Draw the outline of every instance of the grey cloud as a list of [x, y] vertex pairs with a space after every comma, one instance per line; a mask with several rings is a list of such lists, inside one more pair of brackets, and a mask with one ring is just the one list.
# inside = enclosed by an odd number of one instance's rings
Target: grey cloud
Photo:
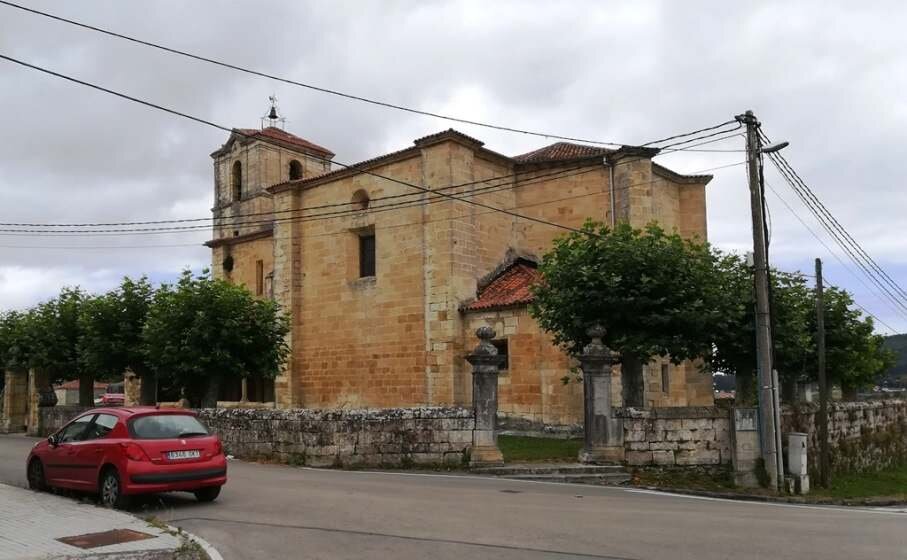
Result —
[[[792, 141], [786, 155], [845, 226], [905, 286], [907, 262], [900, 232], [905, 196], [898, 167], [907, 109], [902, 36], [907, 10], [899, 1], [873, 4], [665, 2], [623, 4], [591, 2], [247, 2], [160, 2], [140, 5], [109, 1], [72, 4], [37, 2], [30, 5], [129, 34], [296, 79], [390, 101], [529, 129], [635, 143], [724, 121], [746, 109], [755, 109], [770, 135]], [[102, 221], [205, 216], [211, 204], [211, 165], [208, 154], [226, 139], [226, 134], [0, 62], [0, 218], [4, 221]], [[450, 123], [359, 104], [162, 53], [0, 7], [0, 51], [230, 126], [255, 127], [271, 93], [277, 93], [291, 131], [333, 149], [341, 161], [352, 162], [407, 145], [415, 137], [449, 127]], [[33, 275], [100, 286], [122, 274], [174, 274], [183, 265], [202, 266], [209, 257], [204, 249], [29, 251], [0, 248], [0, 264], [18, 271], [0, 278], [0, 305], [25, 305], [38, 295], [18, 288], [27, 283], [53, 292], [54, 287]], [[712, 242], [727, 248], [748, 247], [750, 232], [743, 167], [718, 170], [709, 192], [709, 223]], [[811, 269], [813, 256], [829, 256], [783, 206], [770, 197], [775, 239], [773, 259], [785, 268]], [[199, 232], [191, 236], [49, 239], [0, 237], [0, 244], [128, 245], [194, 243], [206, 237]], [[540, 146], [546, 140], [454, 124], [498, 152], [515, 154]], [[742, 160], [742, 153], [690, 153], [663, 156], [664, 163], [687, 172]], [[903, 331], [907, 324], [844, 272], [842, 280], [870, 308]], [[768, 169], [768, 181], [818, 230], [774, 171]], [[91, 277], [95, 270], [111, 270], [110, 277]], [[741, 138], [714, 147], [741, 147]]]

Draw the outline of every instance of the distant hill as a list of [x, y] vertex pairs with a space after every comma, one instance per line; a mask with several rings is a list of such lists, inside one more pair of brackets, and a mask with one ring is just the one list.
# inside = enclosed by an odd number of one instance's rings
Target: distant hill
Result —
[[889, 383], [900, 381], [901, 384], [907, 385], [907, 334], [900, 334], [887, 337], [884, 342], [884, 346], [895, 352], [897, 356], [895, 365], [886, 373], [885, 377]]

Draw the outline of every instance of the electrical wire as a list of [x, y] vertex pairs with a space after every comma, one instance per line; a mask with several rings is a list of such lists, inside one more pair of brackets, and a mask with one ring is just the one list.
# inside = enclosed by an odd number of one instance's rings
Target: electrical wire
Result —
[[[834, 259], [869, 291], [879, 297], [863, 278], [856, 273], [806, 222], [794, 209], [780, 193], [772, 186], [770, 182], [766, 181], [766, 185], [775, 196], [813, 237], [819, 242]], [[894, 335], [898, 332], [890, 326], [857, 302], [854, 300], [854, 304], [878, 322], [889, 329]], [[816, 276], [802, 273], [798, 275], [814, 278]], [[895, 306], [894, 310], [897, 314], [899, 310]], [[887, 300], [880, 298], [884, 303]]]
[[768, 154], [779, 172], [801, 201], [838, 245], [875, 285], [888, 296], [888, 300], [903, 314], [907, 309], [907, 305], [891, 292], [888, 288], [868, 266], [857, 255], [853, 246], [839, 230], [840, 226], [838, 222], [838, 228], [834, 227], [824, 215], [829, 213], [826, 208], [824, 213], [819, 210], [814, 202], [819, 200], [815, 196], [809, 197], [803, 193], [800, 185], [793, 177], [786, 167], [779, 162], [780, 158], [776, 158], [776, 154]]
[[[0, 229], [0, 236], [63, 237], [164, 234], [206, 230], [213, 227], [205, 223], [204, 225], [104, 230], [62, 230]], [[330, 212], [326, 212], [305, 216], [296, 216], [264, 220], [242, 221], [213, 226], [215, 228], [230, 229], [242, 226], [257, 225], [272, 225], [276, 223], [316, 221], [353, 215], [358, 216], [415, 207], [440, 202], [441, 196], [428, 199], [412, 200], [362, 209], [352, 209]], [[548, 175], [529, 180], [519, 184], [487, 187], [478, 194], [485, 194], [539, 184], [554, 180], [570, 178], [599, 170], [599, 167], [586, 167], [586, 168], [556, 177], [552, 180]], [[618, 190], [626, 190], [633, 187], [660, 182], [661, 178], [622, 186]], [[741, 165], [746, 161], [701, 170], [694, 173], [697, 173]], [[607, 191], [592, 192], [588, 195], [603, 194]]]
[[[1, 59], [59, 78], [110, 94], [139, 104], [191, 120], [224, 131], [250, 138], [254, 136], [225, 126], [144, 100], [66, 75], [2, 54], [0, 54]], [[516, 218], [543, 224], [573, 232], [583, 232], [581, 230], [534, 217], [525, 216], [503, 209], [498, 209], [492, 206], [472, 200], [464, 199], [445, 193], [437, 192], [442, 196], [491, 210], [498, 211]], [[363, 168], [361, 164], [352, 165], [326, 158], [317, 158], [344, 168], [416, 189], [423, 192], [434, 193], [432, 189], [376, 173]], [[711, 129], [722, 125], [717, 125]]]
[[834, 225], [873, 269], [877, 271], [890, 287], [896, 291], [902, 298], [907, 298], [907, 292], [892, 278], [877, 263], [841, 224], [837, 219], [818, 198], [815, 194], [797, 173], [786, 159], [780, 154], [776, 154], [778, 159], [796, 180], [807, 195], [815, 204], [819, 209]]

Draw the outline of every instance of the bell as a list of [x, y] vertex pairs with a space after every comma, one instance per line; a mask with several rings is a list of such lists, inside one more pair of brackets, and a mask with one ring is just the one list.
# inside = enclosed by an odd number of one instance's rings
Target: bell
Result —
[[268, 117], [269, 119], [274, 120], [279, 119], [278, 114], [275, 106], [272, 105]]

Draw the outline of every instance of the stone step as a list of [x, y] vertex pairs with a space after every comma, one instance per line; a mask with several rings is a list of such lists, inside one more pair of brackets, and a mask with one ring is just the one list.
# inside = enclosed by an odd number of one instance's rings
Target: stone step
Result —
[[624, 473], [623, 467], [619, 465], [588, 465], [564, 463], [566, 464], [516, 464], [494, 467], [475, 468], [470, 471], [476, 474], [484, 474], [500, 476], [533, 475], [584, 475], [601, 474]]
[[572, 483], [592, 484], [601, 485], [619, 485], [627, 482], [632, 478], [627, 472], [609, 472], [611, 473], [587, 474], [561, 474], [557, 473], [547, 474], [525, 474], [502, 476], [500, 477], [505, 479], [547, 482]]

